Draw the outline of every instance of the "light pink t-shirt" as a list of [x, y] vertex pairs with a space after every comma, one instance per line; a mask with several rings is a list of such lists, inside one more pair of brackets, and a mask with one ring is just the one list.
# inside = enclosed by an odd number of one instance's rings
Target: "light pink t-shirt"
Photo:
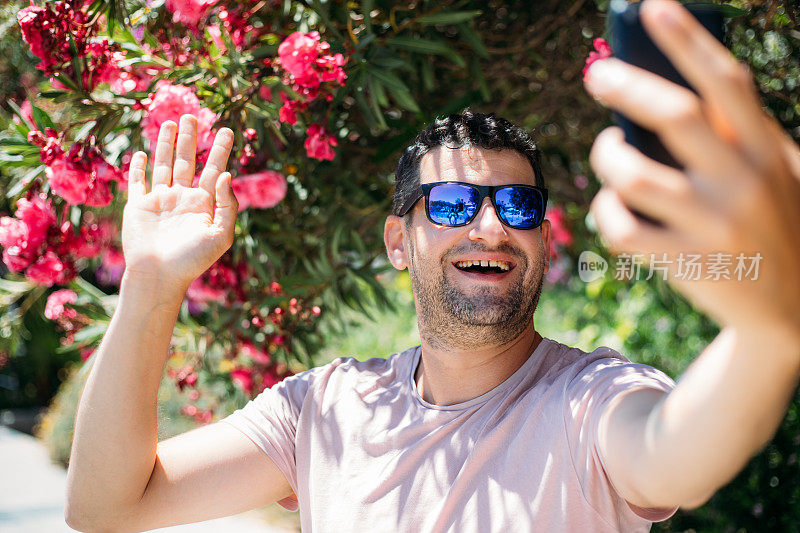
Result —
[[631, 363], [611, 348], [601, 347], [589, 354], [544, 337], [528, 360], [504, 382], [481, 396], [459, 404], [439, 406], [428, 403], [418, 393], [413, 377], [421, 352], [418, 346], [386, 358], [374, 358], [361, 362], [353, 358], [338, 358], [329, 364], [289, 377], [224, 419], [253, 440], [281, 469], [296, 495], [279, 502], [289, 510], [300, 510], [303, 532], [342, 532], [346, 531], [487, 533], [494, 532], [551, 531], [600, 532], [649, 530], [651, 522], [667, 519], [676, 509], [651, 510], [632, 507], [617, 493], [606, 475], [597, 446], [598, 422], [604, 409], [616, 395], [641, 387], [669, 391], [676, 384], [665, 374], [649, 366]]

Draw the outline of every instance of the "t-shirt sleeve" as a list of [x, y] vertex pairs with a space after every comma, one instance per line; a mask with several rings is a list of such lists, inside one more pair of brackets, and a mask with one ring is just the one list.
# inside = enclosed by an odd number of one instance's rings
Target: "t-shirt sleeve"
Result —
[[[636, 519], [630, 513], [651, 522], [664, 521], [676, 512], [678, 508], [660, 509], [648, 509], [633, 505], [620, 496], [607, 476], [603, 458], [598, 448], [600, 420], [603, 414], [618, 396], [644, 387], [669, 392], [676, 383], [664, 373], [648, 365], [631, 363], [609, 349], [609, 356], [594, 361], [581, 370], [567, 385], [567, 397], [565, 417], [567, 435], [575, 467], [587, 500], [598, 508], [614, 508], [620, 520], [626, 522], [625, 517]], [[612, 501], [603, 501], [610, 492]]]
[[235, 427], [248, 437], [272, 459], [284, 475], [295, 493], [277, 503], [291, 511], [298, 510], [297, 491], [297, 470], [295, 450], [297, 424], [302, 406], [312, 384], [316, 368], [289, 377], [270, 388], [266, 389], [244, 406], [221, 420]]

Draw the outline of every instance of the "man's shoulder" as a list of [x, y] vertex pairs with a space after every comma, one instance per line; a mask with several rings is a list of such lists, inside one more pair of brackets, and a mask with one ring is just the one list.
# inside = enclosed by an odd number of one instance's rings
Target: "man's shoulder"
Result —
[[674, 381], [662, 371], [649, 365], [642, 363], [633, 362], [615, 349], [607, 346], [600, 346], [589, 352], [552, 341], [557, 344], [556, 348], [564, 359], [564, 372], [568, 377], [566, 385], [568, 390], [581, 391], [607, 387], [611, 385], [646, 386], [667, 390], [674, 387]]
[[408, 366], [416, 355], [419, 345], [387, 356], [379, 356], [364, 358], [357, 358], [353, 356], [340, 356], [326, 364], [318, 366], [297, 375], [308, 374], [310, 378], [328, 380], [332, 378], [353, 379], [359, 379], [363, 378], [370, 379], [384, 376], [395, 375]]
[[629, 359], [616, 350], [607, 346], [600, 346], [589, 352], [577, 347], [567, 345], [552, 339], [546, 338], [549, 343], [547, 357], [552, 361], [551, 366], [559, 373], [575, 375], [587, 372], [593, 372], [603, 367], [629, 363]]

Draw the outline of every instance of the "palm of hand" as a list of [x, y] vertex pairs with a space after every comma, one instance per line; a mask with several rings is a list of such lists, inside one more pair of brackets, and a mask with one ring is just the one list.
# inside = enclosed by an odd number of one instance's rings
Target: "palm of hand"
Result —
[[198, 187], [191, 186], [196, 148], [195, 123], [194, 117], [186, 116], [181, 119], [181, 129], [178, 141], [176, 162], [172, 164], [172, 146], [175, 136], [175, 123], [168, 122], [162, 126], [155, 158], [152, 190], [148, 193], [145, 175], [146, 155], [140, 152], [135, 155], [131, 163], [128, 201], [123, 214], [122, 242], [128, 276], [138, 276], [183, 289], [213, 264], [232, 244], [237, 204], [230, 188], [230, 174], [218, 170], [225, 167], [233, 139], [231, 130], [222, 129], [216, 139]]

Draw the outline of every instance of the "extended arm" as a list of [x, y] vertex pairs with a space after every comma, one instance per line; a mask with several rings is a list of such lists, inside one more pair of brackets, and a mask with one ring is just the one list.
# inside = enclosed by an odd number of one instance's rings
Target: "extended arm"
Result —
[[628, 501], [642, 507], [698, 507], [736, 475], [752, 456], [770, 440], [783, 418], [800, 376], [800, 337], [793, 338], [774, 336], [767, 331], [737, 330], [731, 327], [723, 330], [689, 368], [669, 395], [645, 388], [624, 395], [609, 410], [600, 425], [600, 447], [610, 476], [617, 488]]
[[230, 174], [223, 172], [233, 141], [233, 133], [225, 128], [218, 134], [197, 188], [192, 186], [196, 148], [196, 119], [184, 115], [177, 139], [177, 158], [172, 164], [177, 125], [169, 121], [162, 127], [155, 156], [152, 189], [149, 193], [145, 176], [146, 156], [140, 152], [131, 161], [128, 202], [123, 216], [122, 241], [126, 264], [118, 305], [97, 353], [79, 404], [67, 481], [66, 521], [76, 529], [92, 531], [137, 531], [219, 517], [270, 503], [289, 495], [292, 490], [276, 465], [254, 443], [233, 427], [218, 422], [157, 443], [157, 393], [178, 311], [188, 285], [231, 246], [238, 205], [230, 187]]
[[[670, 394], [643, 390], [627, 393], [608, 409], [600, 425], [599, 447], [611, 481], [629, 502], [645, 507], [698, 506], [738, 473], [748, 460], [771, 438], [784, 415], [800, 374], [800, 280], [795, 272], [800, 261], [800, 173], [797, 148], [763, 111], [747, 71], [675, 2], [647, 0], [642, 8], [642, 20], [654, 40], [698, 91], [700, 96], [647, 72], [613, 59], [600, 60], [590, 67], [586, 88], [596, 97], [657, 134], [685, 169], [679, 170], [656, 163], [624, 142], [622, 132], [614, 128], [602, 132], [593, 146], [591, 162], [604, 185], [591, 206], [599, 229], [612, 248], [630, 253], [667, 255], [672, 259], [669, 282], [722, 326], [721, 334], [699, 355]], [[758, 277], [690, 280], [676, 276], [676, 258], [682, 253], [716, 254], [761, 256]], [[661, 221], [662, 226], [655, 226], [632, 215], [631, 207]]]

